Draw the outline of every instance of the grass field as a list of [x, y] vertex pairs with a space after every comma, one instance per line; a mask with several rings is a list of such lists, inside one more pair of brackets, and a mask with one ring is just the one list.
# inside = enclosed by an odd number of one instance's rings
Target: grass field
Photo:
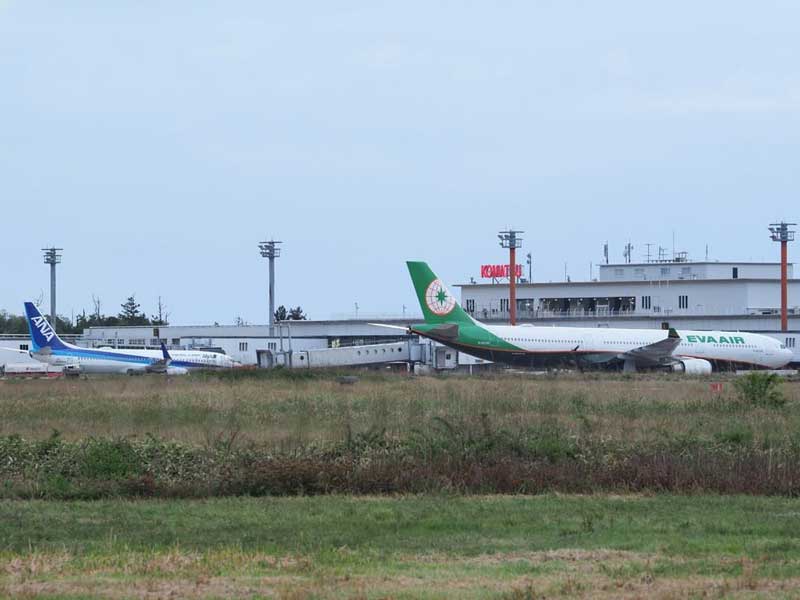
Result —
[[[370, 598], [707, 597], [800, 596], [800, 458], [800, 383], [783, 383], [784, 405], [746, 403], [724, 376], [722, 393], [711, 391], [709, 378], [574, 376], [543, 378], [513, 376], [422, 378], [371, 374], [348, 386], [326, 375], [309, 379], [279, 376], [250, 379], [127, 377], [70, 381], [0, 381], [0, 499], [0, 572], [0, 596], [61, 597], [197, 597]], [[743, 490], [751, 495], [711, 494], [707, 491]], [[125, 499], [147, 495], [203, 498]], [[516, 495], [487, 495], [483, 491], [516, 491]], [[551, 490], [596, 492], [579, 495]]]
[[755, 594], [794, 598], [800, 593], [800, 502], [783, 498], [696, 496], [577, 497], [548, 495], [535, 497], [416, 496], [392, 498], [326, 496], [310, 498], [232, 499], [201, 501], [0, 502], [0, 595], [179, 597], [341, 597], [504, 598], [569, 597], [751, 597]]
[[[0, 381], [0, 434], [44, 439], [57, 429], [65, 440], [81, 439], [89, 435], [113, 437], [146, 435], [201, 445], [235, 431], [244, 440], [284, 447], [319, 442], [340, 441], [358, 431], [385, 430], [388, 435], [400, 436], [437, 427], [437, 418], [456, 424], [476, 423], [486, 418], [498, 429], [519, 430], [545, 422], [558, 425], [574, 435], [594, 435], [627, 441], [679, 436], [713, 439], [743, 429], [756, 440], [795, 435], [800, 429], [800, 381], [783, 385], [788, 404], [783, 410], [741, 405], [737, 400], [731, 378], [697, 379], [680, 376], [640, 378], [562, 376], [555, 378], [501, 376], [482, 378], [454, 377], [439, 378], [368, 375], [355, 385], [340, 385], [333, 377], [295, 380], [277, 377], [267, 379], [228, 381], [191, 377], [166, 380], [159, 377], [116, 377], [104, 379], [45, 381]], [[723, 393], [711, 392], [709, 381], [723, 381]]]

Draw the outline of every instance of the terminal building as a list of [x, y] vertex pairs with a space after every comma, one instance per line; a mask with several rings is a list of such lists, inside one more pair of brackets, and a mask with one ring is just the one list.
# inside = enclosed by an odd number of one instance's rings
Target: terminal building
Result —
[[[795, 352], [795, 362], [800, 362], [797, 339], [800, 335], [800, 280], [793, 279], [793, 264], [788, 267], [788, 332], [780, 331], [780, 263], [690, 261], [680, 254], [674, 260], [600, 265], [597, 279], [580, 282], [521, 282], [517, 284], [517, 322], [549, 326], [698, 329], [759, 332], [775, 337]], [[288, 321], [275, 326], [272, 336], [267, 325], [231, 326], [91, 327], [73, 340], [76, 344], [91, 347], [134, 348], [158, 348], [162, 342], [169, 348], [212, 349], [220, 351], [245, 364], [273, 366], [294, 357], [308, 365], [313, 356], [329, 356], [325, 349], [350, 348], [356, 365], [361, 355], [365, 364], [378, 364], [386, 353], [386, 361], [411, 361], [442, 369], [484, 364], [481, 360], [406, 334], [401, 330], [375, 326], [363, 319], [316, 321]], [[499, 278], [483, 283], [472, 282], [459, 284], [463, 307], [478, 320], [493, 324], [509, 322], [509, 280]], [[28, 341], [25, 336], [0, 336], [0, 346], [27, 349]], [[421, 318], [380, 320], [401, 327], [422, 320]], [[13, 361], [29, 358], [17, 353]], [[0, 355], [0, 363], [12, 359]]]
[[[516, 294], [517, 321], [521, 323], [558, 326], [639, 328], [673, 327], [679, 329], [749, 331], [773, 335], [791, 348], [796, 348], [797, 330], [800, 326], [800, 280], [793, 279], [793, 265], [788, 265], [789, 332], [780, 332], [780, 263], [691, 261], [679, 256], [676, 260], [599, 265], [599, 277], [590, 281], [576, 282], [518, 283]], [[471, 282], [459, 285], [464, 308], [478, 320], [497, 323], [509, 321], [509, 281], [496, 279], [486, 283]]]

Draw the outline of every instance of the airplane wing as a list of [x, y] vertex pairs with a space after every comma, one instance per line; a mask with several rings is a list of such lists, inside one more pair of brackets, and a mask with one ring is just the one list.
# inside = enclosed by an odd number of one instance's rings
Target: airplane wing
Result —
[[0, 350], [5, 351], [17, 352], [22, 354], [29, 355], [30, 352], [27, 350], [23, 350], [15, 348], [1, 347], [0, 346]]
[[621, 357], [626, 360], [632, 360], [644, 366], [655, 366], [669, 364], [674, 361], [672, 354], [675, 349], [681, 342], [681, 338], [675, 329], [670, 328], [668, 336], [666, 338], [652, 344], [633, 349], [622, 354]]

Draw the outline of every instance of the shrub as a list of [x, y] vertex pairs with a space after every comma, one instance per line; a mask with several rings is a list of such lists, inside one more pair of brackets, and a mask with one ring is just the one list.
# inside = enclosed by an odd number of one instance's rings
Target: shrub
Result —
[[779, 376], [773, 373], [755, 371], [734, 380], [734, 386], [742, 402], [754, 406], [781, 407], [787, 402], [781, 388], [782, 382]]
[[122, 439], [118, 440], [90, 439], [87, 445], [84, 459], [83, 470], [86, 477], [103, 480], [114, 479], [123, 479], [140, 473], [141, 467], [133, 445], [127, 440]]

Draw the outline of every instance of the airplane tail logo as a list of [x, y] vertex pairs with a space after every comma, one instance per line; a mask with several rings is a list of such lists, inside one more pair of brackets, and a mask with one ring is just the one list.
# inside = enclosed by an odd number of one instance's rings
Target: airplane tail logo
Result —
[[425, 295], [425, 300], [428, 307], [436, 316], [444, 316], [452, 312], [456, 304], [455, 299], [439, 279], [436, 279], [428, 285]]
[[53, 328], [33, 303], [25, 302], [25, 309], [33, 347], [34, 351], [44, 348], [58, 349], [67, 347], [60, 339]]
[[425, 262], [408, 261], [407, 264], [426, 323], [432, 324], [453, 323], [473, 324], [474, 320], [463, 310], [454, 297], [440, 279], [436, 276]]

